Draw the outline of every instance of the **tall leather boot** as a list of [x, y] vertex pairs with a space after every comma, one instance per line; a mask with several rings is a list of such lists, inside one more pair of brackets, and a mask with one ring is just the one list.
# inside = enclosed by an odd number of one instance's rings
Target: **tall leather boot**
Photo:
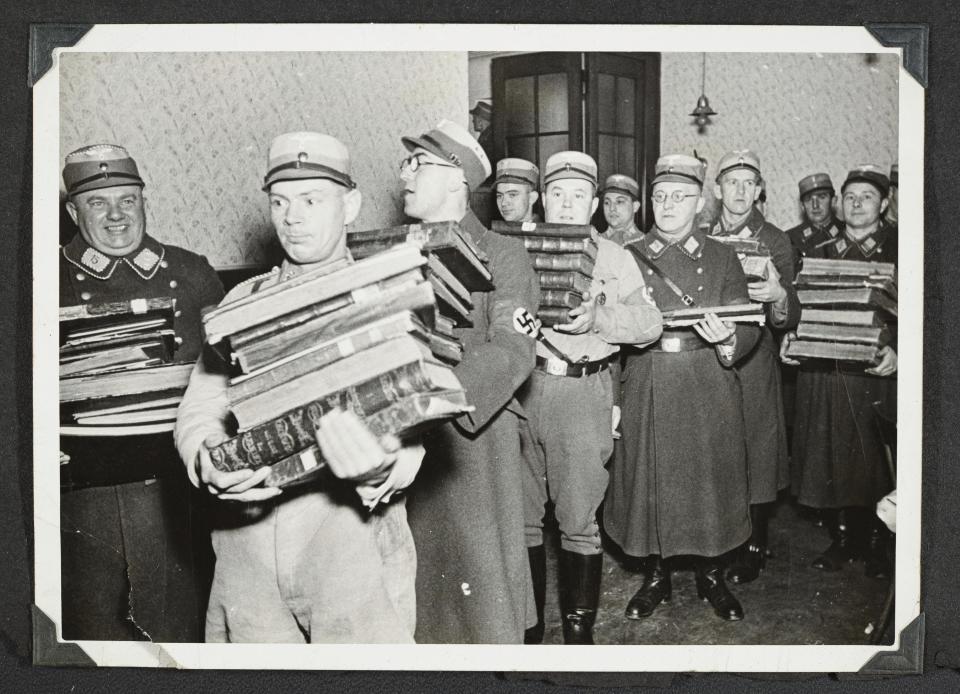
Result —
[[593, 645], [592, 631], [598, 607], [603, 558], [603, 554], [583, 555], [561, 549], [559, 557], [559, 593], [564, 643]]
[[750, 506], [750, 516], [752, 529], [750, 538], [734, 552], [732, 560], [727, 571], [726, 578], [735, 584], [743, 584], [755, 580], [765, 566], [768, 553], [768, 504], [755, 504]]
[[545, 627], [544, 614], [546, 583], [546, 559], [545, 548], [543, 544], [527, 548], [533, 587], [533, 591], [537, 617], [537, 624], [525, 630], [524, 644], [541, 644], [543, 640]]
[[833, 572], [841, 569], [844, 564], [853, 561], [858, 555], [856, 537], [855, 514], [851, 508], [840, 508], [827, 516], [827, 523], [832, 540], [831, 545], [818, 557], [812, 563], [812, 567], [821, 570]]
[[865, 509], [865, 524], [867, 528], [864, 551], [865, 568], [864, 572], [867, 577], [876, 578], [886, 578], [892, 575], [892, 564], [889, 552], [890, 546], [890, 533], [886, 526], [872, 513], [872, 509]]
[[723, 570], [719, 558], [698, 557], [696, 563], [696, 584], [698, 597], [709, 602], [717, 616], [728, 621], [737, 621], [743, 619], [743, 610], [739, 602], [726, 587], [723, 576]]
[[660, 604], [669, 602], [671, 598], [672, 588], [670, 571], [660, 555], [652, 555], [647, 564], [645, 578], [641, 587], [630, 600], [625, 611], [626, 618], [636, 620], [645, 618], [650, 616]]

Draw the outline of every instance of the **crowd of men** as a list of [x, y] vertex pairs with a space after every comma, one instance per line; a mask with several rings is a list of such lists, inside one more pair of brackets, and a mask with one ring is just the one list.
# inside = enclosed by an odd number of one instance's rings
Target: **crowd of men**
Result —
[[[644, 581], [624, 609], [627, 619], [644, 619], [670, 598], [672, 557], [692, 556], [698, 593], [722, 620], [741, 620], [745, 610], [726, 584], [757, 580], [768, 558], [767, 515], [779, 492], [789, 487], [803, 505], [826, 510], [833, 543], [813, 565], [828, 571], [862, 558], [870, 575], [884, 575], [884, 534], [869, 509], [893, 487], [873, 421], [877, 402], [894, 411], [896, 352], [891, 345], [871, 370], [812, 360], [798, 367], [792, 455], [788, 455], [780, 355], [801, 313], [793, 278], [802, 256], [896, 261], [896, 226], [882, 215], [895, 207], [896, 181], [872, 166], [854, 167], [840, 188], [843, 222], [835, 218], [836, 190], [828, 175], [816, 173], [799, 181], [805, 223], [785, 233], [766, 220], [756, 204], [764, 188], [759, 156], [745, 149], [726, 154], [709, 182], [704, 161], [680, 153], [659, 157], [649, 192], [621, 173], [600, 181], [595, 160], [584, 152], [558, 152], [539, 167], [518, 158], [502, 159], [494, 169], [480, 144], [462, 126], [445, 121], [398, 143], [404, 214], [413, 221], [454, 221], [488, 257], [494, 290], [473, 293], [472, 327], [459, 330], [465, 356], [455, 370], [475, 410], [412, 441], [377, 440], [351, 412], [333, 412], [322, 420], [316, 439], [339, 484], [285, 489], [263, 486], [268, 469], [219, 472], [206, 451], [230, 435], [225, 365], [202, 350], [200, 309], [243, 297], [320, 268], [331, 272], [351, 263], [345, 227], [357, 218], [362, 204], [347, 145], [326, 134], [302, 132], [280, 134], [269, 147], [263, 190], [284, 259], [279, 267], [239, 284], [226, 294], [206, 259], [147, 235], [143, 180], [130, 153], [117, 145], [92, 145], [68, 154], [63, 172], [68, 210], [80, 231], [60, 252], [60, 305], [164, 295], [176, 297], [180, 358], [197, 361], [171, 437], [61, 441], [64, 638], [287, 643], [542, 643], [547, 573], [543, 531], [548, 500], [560, 526], [559, 601], [565, 643], [591, 644], [603, 572], [602, 529], [627, 555], [644, 559]], [[539, 285], [521, 241], [489, 231], [469, 209], [470, 196], [493, 172], [497, 206], [506, 221], [531, 221], [539, 199], [545, 223], [587, 225], [601, 204], [608, 228], [590, 231], [599, 248], [589, 290], [565, 322], [530, 335], [513, 318], [539, 305]], [[725, 322], [709, 311], [693, 328], [663, 328], [662, 310], [762, 302], [765, 325]], [[767, 279], [748, 282], [735, 252], [712, 236], [756, 237], [772, 251]], [[651, 197], [655, 225], [644, 233], [634, 222], [644, 193]], [[699, 215], [711, 190], [721, 204], [718, 218], [705, 225]], [[215, 556], [212, 580], [203, 572], [203, 539], [209, 536]]]

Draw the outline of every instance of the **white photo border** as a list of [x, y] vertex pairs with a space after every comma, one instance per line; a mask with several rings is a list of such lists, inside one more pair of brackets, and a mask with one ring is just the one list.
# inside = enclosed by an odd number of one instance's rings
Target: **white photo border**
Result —
[[[825, 26], [716, 26], [371, 24], [300, 25], [170, 25], [95, 25], [75, 47], [54, 50], [53, 68], [34, 85], [33, 186], [34, 503], [35, 605], [60, 626], [59, 474], [57, 460], [58, 423], [52, 403], [58, 402], [57, 333], [56, 234], [60, 201], [59, 55], [65, 52], [275, 52], [350, 51], [443, 51], [545, 51], [648, 51], [653, 52], [900, 53], [900, 49], [881, 47], [865, 28]], [[899, 249], [899, 355], [897, 459], [899, 463], [896, 562], [895, 642], [893, 646], [634, 645], [600, 646], [574, 646], [416, 645], [412, 646], [338, 645], [153, 644], [145, 642], [75, 641], [98, 665], [227, 669], [288, 669], [568, 671], [575, 662], [579, 671], [740, 672], [855, 672], [877, 653], [900, 648], [900, 632], [920, 614], [920, 565], [923, 289], [924, 88], [901, 67], [899, 73], [899, 107], [900, 225], [912, 230]]]

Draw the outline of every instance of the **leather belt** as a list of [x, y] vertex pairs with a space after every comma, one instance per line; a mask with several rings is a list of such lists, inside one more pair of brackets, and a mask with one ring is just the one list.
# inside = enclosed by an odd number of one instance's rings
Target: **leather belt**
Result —
[[670, 353], [674, 353], [698, 350], [711, 348], [712, 346], [694, 333], [685, 332], [672, 334], [665, 332], [657, 343], [651, 347], [651, 351]]
[[581, 377], [598, 373], [608, 368], [610, 363], [610, 357], [594, 361], [571, 363], [555, 358], [548, 358], [536, 356], [536, 369], [549, 375], [558, 376]]

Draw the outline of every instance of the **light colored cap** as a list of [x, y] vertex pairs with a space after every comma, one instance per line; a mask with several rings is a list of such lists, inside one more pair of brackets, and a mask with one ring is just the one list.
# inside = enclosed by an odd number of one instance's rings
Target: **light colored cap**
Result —
[[834, 193], [834, 186], [830, 177], [827, 173], [817, 173], [806, 176], [798, 182], [799, 194], [801, 198], [814, 191], [821, 190], [828, 190]]
[[670, 182], [693, 183], [702, 186], [705, 178], [705, 166], [700, 159], [689, 155], [681, 154], [670, 154], [659, 157], [655, 166], [655, 174], [652, 184], [663, 182]]
[[639, 185], [636, 180], [623, 174], [614, 174], [607, 177], [603, 189], [603, 193], [612, 192], [619, 192], [632, 196], [635, 200], [639, 199]]
[[495, 183], [521, 183], [531, 185], [535, 190], [539, 185], [540, 173], [538, 167], [530, 161], [518, 158], [505, 158], [497, 162]]
[[140, 176], [136, 163], [124, 147], [112, 144], [94, 144], [73, 151], [65, 157], [65, 164], [62, 175], [67, 194], [70, 196], [87, 191], [127, 185], [145, 186], [144, 182]]
[[349, 188], [356, 188], [356, 184], [350, 176], [350, 162], [348, 148], [341, 142], [332, 136], [315, 132], [302, 131], [287, 133], [277, 136], [269, 147], [267, 171], [262, 189], [267, 192], [272, 184], [279, 181], [307, 179], [327, 179]]
[[487, 156], [478, 142], [465, 128], [449, 120], [441, 120], [434, 128], [418, 137], [406, 136], [401, 138], [402, 143], [411, 152], [419, 147], [462, 168], [469, 188], [473, 190], [489, 177], [492, 171], [491, 165]]
[[730, 171], [738, 169], [747, 169], [753, 171], [758, 175], [761, 175], [760, 159], [753, 151], [744, 149], [746, 150], [735, 150], [724, 155], [719, 162], [718, 167], [717, 180]]
[[598, 169], [595, 160], [588, 154], [576, 151], [561, 151], [550, 156], [545, 165], [543, 185], [544, 189], [552, 181], [571, 178], [587, 180], [596, 187], [598, 183]]
[[469, 112], [472, 115], [479, 116], [490, 120], [492, 117], [492, 105], [487, 101], [483, 100], [479, 100]]
[[870, 164], [858, 165], [848, 172], [847, 176], [841, 188], [842, 193], [850, 183], [859, 181], [869, 183], [875, 186], [881, 193], [884, 198], [889, 194], [890, 180], [886, 174], [878, 166]]

